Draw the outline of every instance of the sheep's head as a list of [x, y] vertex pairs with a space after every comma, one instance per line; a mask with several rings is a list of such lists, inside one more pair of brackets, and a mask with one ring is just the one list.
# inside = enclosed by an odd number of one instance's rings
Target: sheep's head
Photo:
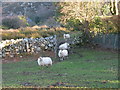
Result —
[[42, 61], [42, 57], [39, 57], [39, 60]]
[[64, 43], [68, 46], [69, 46], [69, 43]]
[[58, 54], [62, 55], [62, 51], [64, 50], [59, 50], [60, 53]]

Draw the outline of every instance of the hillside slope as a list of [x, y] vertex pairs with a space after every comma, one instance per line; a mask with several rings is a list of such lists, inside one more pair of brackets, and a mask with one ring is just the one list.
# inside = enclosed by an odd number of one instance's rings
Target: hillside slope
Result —
[[[9, 17], [18, 16], [22, 16], [22, 15], [27, 17], [27, 20], [30, 22], [34, 22], [35, 25], [36, 23], [40, 25], [41, 23], [42, 25], [44, 21], [44, 24], [46, 20], [54, 17], [52, 16], [55, 16], [55, 12], [56, 8], [54, 4], [55, 3], [49, 2], [3, 2], [2, 5], [2, 18]], [[52, 21], [54, 21], [53, 19]]]

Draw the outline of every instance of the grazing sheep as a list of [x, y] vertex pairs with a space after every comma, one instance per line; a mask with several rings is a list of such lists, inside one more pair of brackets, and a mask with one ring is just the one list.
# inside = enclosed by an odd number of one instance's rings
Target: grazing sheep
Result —
[[60, 59], [60, 60], [64, 60], [66, 56], [67, 58], [68, 54], [68, 50], [59, 50], [58, 55]]
[[63, 43], [65, 44], [61, 44], [59, 47], [60, 50], [64, 50], [69, 49], [69, 43]]
[[63, 35], [64, 39], [69, 39], [70, 38], [70, 34], [65, 34]]
[[49, 57], [39, 57], [37, 63], [38, 61], [38, 65], [43, 66], [53, 65], [52, 64], [52, 59]]

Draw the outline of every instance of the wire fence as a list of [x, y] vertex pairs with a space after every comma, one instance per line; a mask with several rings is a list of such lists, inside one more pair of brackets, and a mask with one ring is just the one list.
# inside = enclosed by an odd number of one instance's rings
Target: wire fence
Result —
[[105, 48], [118, 49], [120, 49], [120, 43], [119, 42], [120, 34], [100, 34], [102, 35], [98, 35], [93, 38], [93, 42], [100, 45]]

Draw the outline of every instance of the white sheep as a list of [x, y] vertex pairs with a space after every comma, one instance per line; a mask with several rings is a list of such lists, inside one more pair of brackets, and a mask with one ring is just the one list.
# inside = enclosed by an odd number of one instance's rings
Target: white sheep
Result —
[[70, 38], [70, 34], [63, 34], [64, 39], [69, 39]]
[[66, 56], [67, 58], [68, 54], [68, 50], [59, 50], [58, 55], [60, 59], [60, 60], [64, 60]]
[[61, 44], [59, 47], [60, 50], [64, 50], [69, 49], [69, 43], [63, 43], [65, 44]]
[[53, 65], [52, 64], [52, 59], [49, 57], [39, 57], [37, 63], [38, 61], [38, 65], [43, 66]]

